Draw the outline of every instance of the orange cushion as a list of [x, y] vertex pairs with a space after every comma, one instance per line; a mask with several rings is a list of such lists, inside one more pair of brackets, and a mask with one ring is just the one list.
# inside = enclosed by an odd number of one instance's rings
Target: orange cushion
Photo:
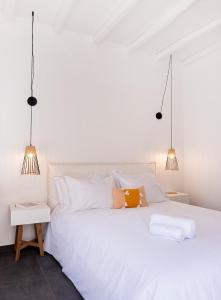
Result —
[[118, 189], [114, 188], [113, 191], [113, 208], [121, 208], [125, 207], [127, 208], [142, 207], [147, 206], [147, 202], [145, 194], [144, 187], [139, 187], [141, 188], [136, 188], [132, 189], [132, 188], [127, 189], [127, 188], [122, 189]]
[[140, 194], [139, 189], [123, 189], [125, 202], [125, 207], [132, 208], [140, 206]]

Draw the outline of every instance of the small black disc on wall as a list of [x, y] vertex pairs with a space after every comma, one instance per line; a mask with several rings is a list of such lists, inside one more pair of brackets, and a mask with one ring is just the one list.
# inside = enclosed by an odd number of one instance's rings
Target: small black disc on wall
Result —
[[35, 106], [37, 103], [37, 99], [35, 97], [31, 96], [27, 99], [27, 103], [31, 106]]
[[159, 120], [162, 119], [162, 113], [161, 112], [157, 112], [156, 114], [156, 118]]

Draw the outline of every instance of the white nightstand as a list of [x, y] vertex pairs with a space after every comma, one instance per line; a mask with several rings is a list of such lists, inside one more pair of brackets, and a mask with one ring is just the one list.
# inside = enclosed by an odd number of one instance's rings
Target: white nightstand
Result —
[[[10, 204], [11, 220], [11, 225], [16, 227], [15, 245], [16, 255], [15, 259], [17, 262], [20, 258], [20, 251], [28, 246], [32, 246], [40, 248], [39, 249], [41, 257], [44, 255], [43, 244], [41, 223], [50, 222], [50, 209], [48, 205], [44, 203], [42, 203], [37, 206], [32, 208], [24, 208], [16, 206], [16, 204]], [[35, 228], [36, 239], [29, 241], [22, 241], [23, 231], [23, 225], [27, 224], [33, 224]]]
[[178, 202], [184, 203], [186, 204], [190, 204], [190, 195], [186, 193], [176, 192], [172, 193], [166, 193], [166, 197], [170, 199], [171, 200]]

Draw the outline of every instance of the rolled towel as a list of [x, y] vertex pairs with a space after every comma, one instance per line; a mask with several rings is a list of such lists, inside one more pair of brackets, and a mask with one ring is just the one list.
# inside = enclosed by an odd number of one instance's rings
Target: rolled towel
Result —
[[184, 239], [184, 232], [182, 228], [174, 226], [168, 225], [159, 224], [155, 223], [151, 223], [149, 227], [149, 230], [152, 235], [160, 236], [161, 237], [179, 242], [183, 241]]
[[196, 225], [194, 220], [185, 218], [178, 218], [160, 214], [152, 214], [150, 218], [150, 225], [153, 224], [157, 224], [168, 225], [182, 228], [184, 232], [184, 238], [192, 238], [195, 236], [196, 230]]

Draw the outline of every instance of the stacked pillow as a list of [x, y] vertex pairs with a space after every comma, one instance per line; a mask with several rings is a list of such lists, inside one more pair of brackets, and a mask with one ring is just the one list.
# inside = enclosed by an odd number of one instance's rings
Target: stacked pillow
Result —
[[69, 206], [69, 202], [70, 202], [69, 198], [69, 194], [66, 183], [64, 177], [54, 177], [55, 183], [57, 195], [58, 204], [62, 207], [66, 207]]
[[112, 208], [112, 190], [115, 186], [114, 180], [112, 176], [106, 176], [106, 177], [94, 175], [90, 177], [84, 178], [75, 178], [67, 176], [61, 177], [55, 177], [55, 183], [57, 192], [58, 202], [61, 207], [67, 207], [76, 211], [81, 210], [91, 209], [98, 208]]
[[164, 193], [161, 188], [155, 177], [151, 174], [147, 172], [139, 173], [131, 173], [133, 174], [126, 173], [119, 171], [113, 171], [112, 174], [118, 187], [121, 188], [138, 188], [143, 187], [145, 192], [148, 203], [152, 203], [161, 202], [166, 200], [164, 194]]
[[164, 194], [154, 176], [149, 173], [135, 173], [131, 174], [118, 171], [113, 171], [110, 175], [106, 174], [97, 174], [83, 178], [74, 178], [69, 176], [59, 177], [55, 177], [55, 182], [57, 193], [58, 202], [61, 207], [67, 207], [76, 211], [81, 210], [85, 210], [99, 208], [121, 208], [125, 207], [129, 208], [134, 207], [144, 207], [149, 203], [166, 201]]

